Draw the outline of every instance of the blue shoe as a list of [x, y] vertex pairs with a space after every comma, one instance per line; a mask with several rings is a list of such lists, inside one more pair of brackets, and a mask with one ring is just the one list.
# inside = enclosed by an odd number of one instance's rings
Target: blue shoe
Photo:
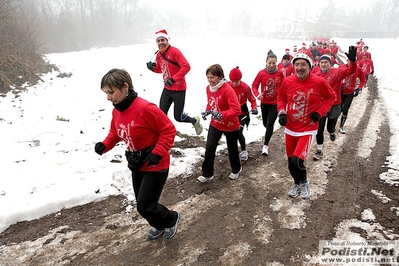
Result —
[[164, 234], [164, 238], [165, 240], [169, 240], [173, 238], [176, 235], [177, 231], [177, 226], [180, 219], [180, 215], [181, 214], [177, 213], [178, 214], [177, 219], [175, 223], [172, 227], [168, 228], [166, 228]]

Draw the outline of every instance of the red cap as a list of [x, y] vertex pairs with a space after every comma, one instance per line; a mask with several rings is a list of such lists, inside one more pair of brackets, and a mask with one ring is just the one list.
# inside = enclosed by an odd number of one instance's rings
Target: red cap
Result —
[[290, 50], [291, 49], [287, 48], [286, 47], [285, 52], [289, 52]]
[[242, 72], [240, 71], [238, 65], [237, 67], [232, 69], [230, 72], [229, 77], [231, 81], [237, 81], [241, 80], [242, 76]]

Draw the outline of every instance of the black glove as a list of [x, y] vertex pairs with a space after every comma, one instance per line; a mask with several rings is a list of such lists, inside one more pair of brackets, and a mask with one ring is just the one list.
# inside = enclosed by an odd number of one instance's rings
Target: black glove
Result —
[[349, 49], [348, 53], [345, 53], [348, 58], [351, 62], [356, 62], [357, 48], [354, 46], [350, 46]]
[[313, 112], [310, 114], [310, 118], [314, 121], [319, 121], [320, 119], [320, 114], [317, 112]]
[[374, 73], [374, 71], [371, 71], [370, 74], [373, 75]]
[[251, 114], [256, 115], [258, 114], [258, 110], [256, 108], [251, 110]]
[[162, 158], [162, 156], [155, 154], [151, 152], [148, 156], [148, 166], [154, 165], [158, 165], [160, 161]]
[[354, 96], [353, 94], [354, 97], [358, 96], [359, 92], [360, 94], [360, 89], [358, 88], [356, 88], [354, 92]]
[[207, 116], [213, 112], [211, 110], [207, 110], [203, 112], [201, 112], [201, 113], [203, 120], [207, 120], [206, 117]]
[[106, 149], [106, 147], [102, 142], [98, 142], [95, 144], [95, 148], [94, 148], [96, 153], [100, 155], [102, 155]]
[[175, 83], [175, 80], [172, 78], [170, 78], [166, 80], [165, 83], [166, 85], [170, 87], [171, 86]]
[[152, 61], [145, 63], [147, 64], [147, 68], [152, 71], [154, 71], [154, 70], [156, 66], [156, 62], [150, 62]]
[[279, 123], [281, 126], [285, 126], [287, 122], [287, 115], [285, 114], [280, 114], [279, 117]]
[[222, 120], [222, 113], [216, 112], [217, 111], [212, 111], [212, 117], [216, 120]]

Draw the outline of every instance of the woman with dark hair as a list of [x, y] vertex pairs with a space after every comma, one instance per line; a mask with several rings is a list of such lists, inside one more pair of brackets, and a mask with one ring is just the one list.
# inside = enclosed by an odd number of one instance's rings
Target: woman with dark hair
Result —
[[[277, 93], [282, 83], [285, 78], [284, 73], [278, 69], [277, 64], [277, 56], [273, 53], [268, 53], [266, 60], [266, 67], [260, 71], [255, 78], [252, 84], [252, 91], [254, 95], [261, 103], [261, 112], [262, 116], [263, 124], [266, 129], [264, 140], [264, 144], [262, 150], [262, 155], [267, 156], [269, 153], [269, 148], [268, 146], [273, 133], [274, 128], [274, 124], [277, 118]], [[260, 91], [258, 90], [260, 85]]]
[[207, 99], [206, 111], [202, 112], [202, 117], [205, 121], [208, 115], [212, 116], [208, 132], [206, 145], [205, 156], [202, 166], [202, 175], [197, 178], [199, 182], [204, 183], [212, 181], [214, 177], [214, 163], [217, 146], [222, 135], [225, 134], [229, 159], [232, 171], [228, 178], [235, 180], [239, 178], [239, 174], [242, 170], [240, 162], [238, 147], [238, 143], [240, 125], [239, 116], [241, 113], [241, 109], [236, 95], [233, 89], [227, 84], [222, 67], [218, 64], [214, 64], [207, 68], [206, 74], [209, 84], [206, 89]]
[[177, 227], [180, 217], [178, 212], [170, 210], [158, 202], [169, 172], [170, 159], [169, 150], [173, 146], [176, 130], [173, 124], [165, 114], [156, 105], [138, 97], [134, 89], [131, 78], [127, 71], [118, 69], [112, 69], [101, 79], [101, 90], [106, 93], [107, 99], [113, 103], [114, 108], [112, 114], [111, 126], [108, 135], [103, 142], [96, 143], [95, 152], [100, 155], [112, 149], [119, 141], [124, 141], [127, 149], [125, 153], [129, 168], [132, 172], [133, 187], [139, 213], [152, 227], [147, 234], [148, 239], [157, 239], [163, 235], [166, 240], [173, 238], [177, 231]]

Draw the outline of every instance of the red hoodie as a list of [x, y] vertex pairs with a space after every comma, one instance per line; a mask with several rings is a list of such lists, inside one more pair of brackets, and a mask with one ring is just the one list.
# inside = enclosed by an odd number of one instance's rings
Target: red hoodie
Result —
[[103, 142], [106, 147], [105, 153], [111, 149], [119, 142], [124, 140], [127, 150], [132, 151], [141, 150], [155, 145], [152, 153], [162, 156], [159, 164], [148, 167], [147, 162], [139, 169], [147, 172], [163, 170], [169, 168], [170, 162], [170, 158], [169, 149], [173, 146], [176, 133], [175, 127], [168, 117], [154, 104], [147, 101], [138, 96], [125, 111], [120, 112], [114, 108], [112, 114], [112, 119], [109, 134]]

